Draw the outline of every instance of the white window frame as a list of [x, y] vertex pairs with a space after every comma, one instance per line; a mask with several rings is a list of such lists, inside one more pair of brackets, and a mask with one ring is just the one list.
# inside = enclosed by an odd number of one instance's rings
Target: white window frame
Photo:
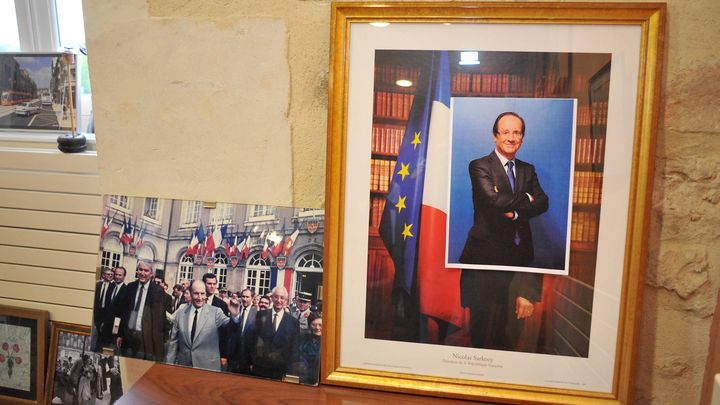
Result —
[[183, 255], [180, 260], [179, 265], [178, 263], [177, 283], [184, 279], [191, 281], [193, 280], [194, 265], [194, 261], [193, 257], [189, 256]]
[[[192, 200], [183, 200], [182, 203], [181, 213], [180, 228], [197, 227], [199, 223], [201, 214], [202, 205], [202, 201]], [[197, 213], [196, 218], [190, 218], [191, 209], [195, 210], [195, 206], [197, 209]]]
[[231, 223], [233, 218], [233, 210], [234, 204], [224, 203], [217, 203], [215, 208], [212, 213], [212, 217], [209, 222], [213, 225], [219, 225], [224, 224]]
[[111, 250], [107, 250], [103, 249], [101, 252], [101, 259], [100, 257], [101, 263], [100, 262], [101, 268], [106, 268], [113, 269], [119, 266], [122, 261], [122, 256], [123, 256], [122, 252], [118, 252]]
[[227, 269], [227, 265], [228, 261], [227, 256], [223, 253], [217, 253], [214, 255], [215, 261], [213, 268], [213, 274], [215, 274], [217, 279], [217, 288], [219, 289], [226, 288], [227, 284], [227, 276], [228, 274]]
[[[152, 197], [145, 197], [143, 203], [143, 218], [147, 221], [155, 224], [159, 224], [162, 212], [163, 200], [158, 198]], [[150, 200], [155, 200], [155, 216], [149, 216], [147, 212], [147, 205]]]
[[256, 253], [248, 258], [243, 284], [245, 288], [251, 288], [257, 294], [264, 294], [270, 290], [271, 274], [271, 269], [267, 260], [261, 258], [259, 253]]
[[[271, 221], [276, 219], [277, 211], [277, 207], [269, 205], [248, 205], [247, 210], [247, 221], [250, 222]], [[256, 211], [261, 210], [261, 215], [256, 215]], [[265, 208], [259, 208], [263, 206]]]
[[[109, 194], [108, 197], [108, 206], [109, 206], [118, 211], [129, 214], [131, 212], [133, 199], [128, 196], [115, 194]], [[123, 205], [119, 202], [124, 199], [127, 205]]]
[[324, 209], [316, 208], [300, 208], [297, 214], [297, 217], [303, 218], [308, 217], [324, 217]]

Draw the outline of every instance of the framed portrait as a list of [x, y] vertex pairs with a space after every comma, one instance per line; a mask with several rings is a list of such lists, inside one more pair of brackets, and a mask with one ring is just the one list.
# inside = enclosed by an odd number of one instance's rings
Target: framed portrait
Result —
[[51, 325], [50, 342], [48, 360], [48, 372], [46, 376], [45, 404], [71, 405], [80, 403], [87, 404], [114, 404], [123, 394], [122, 383], [119, 358], [110, 351], [105, 353], [96, 353], [91, 350], [90, 327], [83, 325], [52, 321]]
[[665, 4], [411, 2], [407, 3], [337, 3], [332, 6], [331, 74], [327, 166], [325, 267], [326, 326], [321, 379], [323, 383], [505, 402], [574, 403], [625, 403], [629, 402], [638, 320], [633, 309], [640, 305], [644, 271], [665, 21]]
[[214, 371], [220, 371], [310, 385], [318, 384], [322, 317], [324, 213], [323, 209], [180, 200], [113, 195], [103, 197], [104, 211], [98, 254], [99, 279], [96, 285], [90, 346], [97, 352], [112, 351], [117, 355]]
[[0, 53], [0, 130], [26, 131], [73, 131], [77, 126], [77, 74], [75, 55], [70, 53]]
[[44, 377], [44, 365], [48, 315], [47, 311], [36, 310], [0, 305], [0, 402], [10, 404], [42, 404], [42, 397]]

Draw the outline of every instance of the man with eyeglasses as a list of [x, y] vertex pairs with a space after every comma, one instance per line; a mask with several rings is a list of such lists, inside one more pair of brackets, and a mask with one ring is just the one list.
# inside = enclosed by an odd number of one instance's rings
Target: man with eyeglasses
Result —
[[[495, 149], [487, 156], [472, 161], [469, 165], [474, 212], [473, 223], [459, 259], [461, 263], [485, 265], [528, 266], [534, 257], [530, 219], [540, 215], [548, 210], [548, 198], [539, 183], [534, 166], [516, 158], [525, 136], [525, 123], [522, 117], [514, 112], [504, 112], [497, 117], [493, 126]], [[461, 305], [470, 309], [471, 346], [502, 350], [515, 350], [522, 327], [523, 319], [532, 316], [535, 302], [540, 301], [543, 277], [536, 273], [489, 270], [463, 269], [461, 275]]]

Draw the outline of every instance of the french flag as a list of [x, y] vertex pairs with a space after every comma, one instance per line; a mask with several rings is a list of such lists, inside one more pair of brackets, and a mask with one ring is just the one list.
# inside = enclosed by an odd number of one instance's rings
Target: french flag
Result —
[[292, 250], [292, 248], [299, 234], [299, 229], [296, 228], [286, 241], [284, 246], [283, 255], [288, 258]]
[[243, 241], [238, 249], [240, 253], [240, 260], [247, 259], [249, 255], [249, 250], [251, 242], [250, 240], [250, 236], [248, 233], [248, 235]]
[[[459, 328], [463, 325], [463, 311], [460, 301], [460, 269], [445, 268], [446, 233], [448, 190], [447, 186], [450, 122], [450, 97], [451, 89], [450, 72], [447, 52], [442, 52], [439, 56], [439, 66], [434, 99], [432, 103], [429, 127], [428, 146], [425, 165], [426, 172], [420, 217], [417, 278], [420, 313], [453, 325]], [[437, 291], [448, 291], [442, 300], [437, 299]]]
[[275, 241], [274, 240], [274, 245], [272, 249], [272, 254], [274, 257], [278, 257], [283, 250], [284, 243], [283, 243], [285, 231], [285, 226], [283, 225], [281, 232], [279, 236], [279, 240]]
[[266, 232], [264, 230], [260, 237], [260, 239], [264, 239], [264, 243], [261, 254], [261, 258], [263, 259], [267, 259], [269, 255], [269, 251], [268, 240]]
[[230, 242], [228, 237], [226, 240], [226, 247], [227, 255], [232, 257], [237, 255], [237, 246], [238, 240], [237, 235], [234, 235], [234, 240], [232, 244]]
[[[380, 235], [393, 261], [396, 271], [396, 285], [400, 285], [410, 294], [414, 285], [418, 286], [419, 312], [427, 317], [461, 327], [463, 312], [460, 303], [460, 270], [445, 268], [445, 234], [447, 195], [446, 185], [449, 144], [450, 100], [451, 82], [447, 51], [440, 51], [431, 53], [431, 69], [418, 85], [390, 186], [379, 230]], [[443, 299], [437, 299], [437, 291], [447, 292]]]
[[188, 256], [193, 256], [201, 251], [201, 246], [204, 242], [206, 238], [203, 228], [202, 222], [196, 229], [191, 240], [188, 248], [185, 254]]
[[136, 249], [138, 250], [143, 246], [144, 242], [143, 238], [145, 231], [145, 227], [142, 227], [138, 233], [138, 235], [136, 245]]
[[104, 216], [103, 224], [101, 228], [100, 237], [101, 240], [104, 240], [106, 234], [109, 228], [109, 227], [111, 220], [108, 214], [107, 216]]
[[121, 243], [125, 245], [131, 244], [134, 239], [133, 236], [133, 232], [132, 219], [128, 220], [124, 218], [123, 221], [123, 232], [120, 238]]
[[212, 232], [208, 235], [205, 246], [205, 256], [210, 257], [214, 257], [214, 252], [217, 247], [221, 243], [222, 239], [222, 233], [220, 227], [215, 227]]

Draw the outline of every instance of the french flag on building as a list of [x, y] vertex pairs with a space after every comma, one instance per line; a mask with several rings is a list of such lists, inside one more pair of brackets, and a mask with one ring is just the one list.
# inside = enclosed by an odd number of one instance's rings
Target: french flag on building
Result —
[[123, 221], [123, 231], [120, 240], [122, 244], [127, 245], [133, 242], [134, 238], [133, 236], [133, 232], [132, 219], [128, 220], [124, 218]]
[[292, 250], [292, 248], [299, 234], [299, 230], [300, 229], [296, 228], [286, 241], [284, 246], [283, 255], [288, 258]]
[[233, 244], [230, 243], [229, 238], [226, 238], [226, 249], [227, 255], [232, 257], [237, 255], [237, 250], [238, 238], [235, 234]]
[[206, 238], [203, 228], [203, 226], [201, 222], [194, 232], [187, 250], [185, 254], [188, 256], [193, 256], [201, 251], [201, 247], [204, 242]]
[[[447, 51], [432, 52], [432, 63], [429, 72], [418, 85], [400, 150], [379, 229], [380, 235], [394, 263], [396, 271], [396, 285], [402, 286], [409, 295], [415, 283], [417, 287], [420, 314], [461, 327], [463, 311], [460, 304], [459, 289], [460, 270], [445, 268], [447, 184], [447, 170], [449, 146], [450, 99], [451, 85]], [[443, 299], [437, 299], [437, 291], [447, 292]]]
[[240, 260], [247, 259], [249, 255], [249, 250], [251, 242], [249, 233], [238, 248], [238, 250], [240, 254]]
[[212, 232], [208, 235], [205, 246], [205, 256], [209, 257], [213, 257], [215, 249], [219, 246], [222, 240], [222, 233], [220, 227], [215, 227]]

